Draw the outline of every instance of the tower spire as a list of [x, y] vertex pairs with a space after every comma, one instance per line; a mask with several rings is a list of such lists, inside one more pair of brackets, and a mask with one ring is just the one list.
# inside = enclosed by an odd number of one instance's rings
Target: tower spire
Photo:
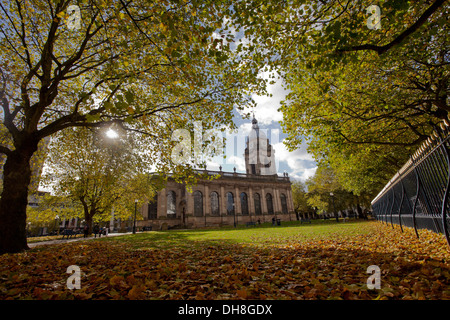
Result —
[[252, 111], [253, 115], [252, 124], [252, 128], [255, 129], [259, 129], [258, 122], [255, 117], [254, 115], [254, 111]]

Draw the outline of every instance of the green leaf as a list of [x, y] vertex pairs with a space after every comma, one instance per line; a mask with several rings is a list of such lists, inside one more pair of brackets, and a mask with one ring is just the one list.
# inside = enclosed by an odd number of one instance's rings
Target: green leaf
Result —
[[135, 97], [134, 93], [128, 90], [125, 93], [125, 97], [127, 102], [130, 104], [134, 102], [135, 98]]

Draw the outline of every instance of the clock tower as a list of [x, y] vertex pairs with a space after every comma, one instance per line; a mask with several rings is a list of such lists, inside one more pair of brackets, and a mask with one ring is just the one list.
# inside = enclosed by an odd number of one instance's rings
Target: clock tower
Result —
[[258, 126], [258, 122], [253, 116], [252, 123], [252, 128], [249, 135], [246, 140], [246, 146], [244, 156], [245, 157], [246, 173], [253, 175], [276, 175], [275, 157], [273, 148], [265, 134]]

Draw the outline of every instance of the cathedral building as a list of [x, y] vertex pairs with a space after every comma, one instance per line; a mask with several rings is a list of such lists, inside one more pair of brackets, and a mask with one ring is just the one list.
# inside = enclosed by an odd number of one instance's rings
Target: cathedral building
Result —
[[143, 220], [137, 222], [137, 227], [152, 227], [152, 230], [164, 230], [170, 228], [190, 228], [211, 227], [255, 223], [271, 222], [273, 218], [283, 221], [295, 219], [290, 180], [286, 173], [279, 177], [275, 167], [275, 153], [265, 134], [259, 128], [257, 120], [253, 118], [251, 131], [246, 139], [245, 160], [246, 173], [228, 172], [223, 172], [221, 166], [219, 171], [204, 170], [200, 172], [214, 176], [218, 174], [219, 178], [211, 180], [200, 180], [197, 185], [192, 187], [192, 192], [188, 192], [186, 185], [169, 179], [163, 189], [158, 192], [154, 200], [142, 208]]

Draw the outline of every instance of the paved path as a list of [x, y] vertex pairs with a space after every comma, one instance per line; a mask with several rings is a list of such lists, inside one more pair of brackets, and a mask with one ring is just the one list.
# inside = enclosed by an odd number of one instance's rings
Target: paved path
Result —
[[[71, 239], [60, 239], [44, 241], [29, 243], [28, 244], [28, 248], [33, 248], [37, 246], [45, 245], [49, 245], [65, 243], [72, 242], [87, 240], [96, 239], [94, 236], [93, 236], [86, 238], [82, 237]], [[102, 238], [105, 237], [111, 237], [125, 235], [132, 234], [132, 232], [129, 232], [125, 233], [110, 233], [106, 236], [102, 236]], [[97, 239], [99, 238], [98, 236]]]

